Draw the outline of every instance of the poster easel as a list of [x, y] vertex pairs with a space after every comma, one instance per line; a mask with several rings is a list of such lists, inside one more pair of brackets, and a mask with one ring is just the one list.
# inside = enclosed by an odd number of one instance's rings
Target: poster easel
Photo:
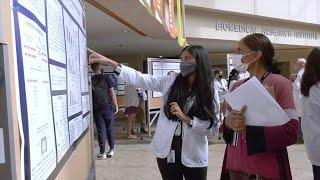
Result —
[[[147, 73], [152, 75], [155, 76], [162, 76], [167, 75], [168, 72], [173, 71], [177, 73], [180, 73], [180, 59], [172, 59], [152, 58], [148, 58], [147, 63]], [[156, 92], [148, 91], [147, 95], [148, 95], [146, 112], [147, 116], [147, 120], [148, 130], [149, 136], [151, 136], [151, 131], [150, 129], [153, 123], [155, 122], [159, 115], [161, 109], [162, 99], [162, 94], [158, 92]]]

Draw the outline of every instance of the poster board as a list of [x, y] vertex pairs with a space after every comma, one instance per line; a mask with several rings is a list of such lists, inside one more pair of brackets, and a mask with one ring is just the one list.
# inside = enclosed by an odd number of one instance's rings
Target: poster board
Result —
[[[167, 75], [168, 72], [173, 71], [177, 73], [180, 73], [180, 59], [168, 59], [152, 58], [148, 58], [148, 74], [150, 74], [157, 77]], [[162, 95], [160, 92], [155, 92], [149, 91], [148, 94], [148, 100], [149, 108], [153, 109], [154, 108], [160, 108], [161, 103], [161, 99]]]
[[16, 51], [17, 70], [18, 74], [19, 86], [21, 117], [21, 126], [23, 130], [23, 134], [22, 159], [21, 163], [25, 179], [47, 179], [59, 165], [63, 159], [67, 158], [67, 152], [72, 150], [76, 145], [77, 141], [88, 128], [91, 120], [90, 115], [90, 102], [88, 82], [87, 60], [85, 23], [85, 16], [83, 2], [79, 0], [31, 0], [12, 0], [13, 5], [12, 12], [14, 24], [14, 32]]
[[[160, 77], [166, 75], [171, 71], [173, 71], [177, 73], [180, 73], [180, 60], [176, 59], [163, 59], [149, 58], [148, 61], [148, 63], [150, 59], [151, 67], [152, 71], [150, 71], [153, 76]], [[158, 98], [162, 97], [162, 94], [159, 92], [152, 92], [152, 98]]]

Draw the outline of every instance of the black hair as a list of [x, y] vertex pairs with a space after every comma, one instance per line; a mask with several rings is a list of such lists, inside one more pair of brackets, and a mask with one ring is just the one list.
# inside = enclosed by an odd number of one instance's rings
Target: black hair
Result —
[[230, 72], [229, 76], [228, 87], [229, 89], [231, 81], [236, 80], [236, 81], [240, 79], [238, 79], [239, 77], [239, 72], [235, 69], [234, 69]]
[[241, 40], [244, 44], [246, 46], [250, 49], [257, 52], [258, 51], [260, 51], [262, 54], [262, 62], [267, 70], [275, 74], [280, 74], [281, 71], [280, 68], [279, 64], [275, 58], [274, 60], [274, 57], [275, 53], [274, 48], [271, 42], [268, 38], [268, 37], [263, 34], [259, 33], [256, 33], [248, 35]]
[[311, 87], [319, 82], [320, 82], [320, 48], [314, 48], [309, 55], [305, 66], [305, 70], [302, 78], [301, 87], [301, 92], [305, 97], [309, 97], [309, 92]]
[[188, 90], [188, 77], [183, 77], [180, 73], [176, 78], [169, 91], [168, 99], [164, 105], [164, 111], [169, 120], [178, 120], [177, 117], [171, 114], [170, 109], [171, 108], [170, 103], [177, 102], [180, 108], [183, 109], [184, 106], [188, 97], [195, 96], [195, 100], [193, 105], [190, 109], [187, 114], [190, 117], [197, 117], [201, 119], [210, 121], [210, 128], [218, 122], [218, 121], [215, 115], [215, 108], [214, 103], [216, 103], [213, 96], [214, 92], [214, 88], [212, 86], [212, 79], [210, 75], [210, 68], [208, 56], [206, 50], [201, 46], [187, 46], [181, 51], [181, 55], [185, 51], [187, 51], [195, 58], [196, 62], [196, 67], [195, 71], [196, 77], [190, 92]]
[[92, 63], [91, 66], [92, 70], [95, 72], [99, 66], [101, 64], [96, 62], [94, 63]]

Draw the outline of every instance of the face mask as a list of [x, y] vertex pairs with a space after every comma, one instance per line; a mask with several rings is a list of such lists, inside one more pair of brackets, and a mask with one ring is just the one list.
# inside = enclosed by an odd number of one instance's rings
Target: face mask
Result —
[[196, 67], [196, 61], [191, 61], [193, 62], [181, 62], [180, 65], [180, 70], [183, 77], [185, 77], [189, 75], [195, 71]]
[[250, 54], [254, 53], [255, 52], [250, 52], [252, 53], [249, 53], [245, 55], [239, 54], [235, 54], [233, 57], [233, 61], [232, 61], [235, 68], [239, 73], [246, 73], [250, 64], [254, 62], [247, 63], [243, 63], [242, 61], [243, 57], [244, 57]]

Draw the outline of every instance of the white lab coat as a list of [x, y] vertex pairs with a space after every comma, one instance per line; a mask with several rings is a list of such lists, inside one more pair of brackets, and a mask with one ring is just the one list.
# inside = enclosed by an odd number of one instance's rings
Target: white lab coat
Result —
[[126, 107], [130, 107], [134, 106], [135, 107], [139, 107], [139, 98], [138, 93], [136, 87], [135, 87], [131, 85], [126, 85], [125, 88], [125, 105]]
[[224, 101], [225, 96], [228, 92], [228, 82], [224, 79], [218, 80], [217, 77], [214, 81], [214, 84], [217, 90], [218, 90], [219, 98], [220, 103], [223, 103]]
[[300, 118], [302, 115], [302, 106], [301, 101], [302, 97], [301, 92], [301, 82], [304, 71], [304, 67], [303, 69], [301, 69], [298, 73], [296, 78], [293, 84], [293, 93], [294, 101], [297, 113]]
[[302, 111], [303, 115], [302, 116], [302, 129], [304, 142], [308, 156], [309, 159], [313, 165], [320, 166], [320, 82], [316, 85], [312, 86], [309, 92], [309, 97], [302, 97], [303, 110]]
[[[182, 136], [183, 140], [182, 145], [181, 159], [182, 163], [187, 167], [208, 167], [208, 142], [207, 135], [212, 136], [218, 134], [219, 124], [209, 129], [209, 121], [203, 121], [196, 117], [193, 117], [194, 122], [192, 127], [189, 127], [187, 124], [183, 123], [183, 132]], [[170, 88], [177, 76], [178, 75], [168, 75], [160, 77], [155, 77], [147, 74], [143, 74], [133, 69], [126, 66], [122, 65], [122, 69], [119, 77], [126, 81], [127, 83], [139, 88], [160, 92], [163, 94], [164, 102], [167, 99]], [[156, 131], [152, 140], [151, 145], [152, 150], [156, 157], [161, 158], [166, 158], [170, 151], [173, 138], [178, 122], [169, 120], [166, 116], [164, 112], [163, 107], [161, 107], [158, 121]], [[219, 109], [216, 108], [216, 114], [218, 119], [218, 113]], [[218, 98], [216, 93], [214, 98]]]

